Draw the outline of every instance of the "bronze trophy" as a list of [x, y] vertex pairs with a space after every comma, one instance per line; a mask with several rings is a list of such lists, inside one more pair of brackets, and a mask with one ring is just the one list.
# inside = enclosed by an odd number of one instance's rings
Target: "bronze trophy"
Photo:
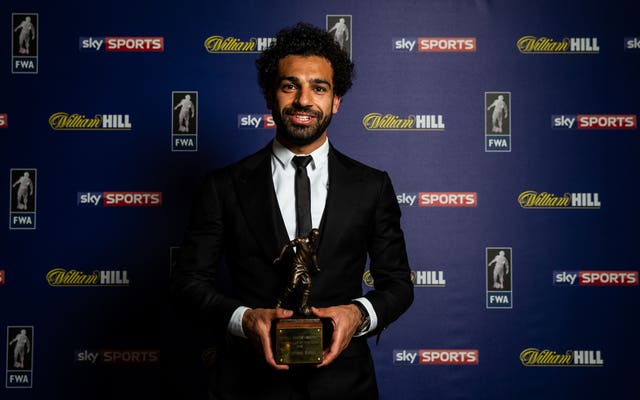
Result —
[[291, 258], [290, 271], [286, 287], [277, 301], [276, 308], [291, 304], [294, 312], [293, 317], [288, 319], [280, 319], [275, 322], [274, 337], [274, 355], [276, 363], [292, 365], [297, 364], [317, 364], [322, 362], [323, 334], [323, 328], [321, 320], [312, 314], [308, 301], [311, 291], [311, 275], [320, 272], [317, 258], [316, 249], [319, 233], [319, 229], [312, 229], [306, 237], [298, 237], [284, 245], [279, 257], [273, 263], [281, 263], [286, 252], [295, 248], [295, 252]]

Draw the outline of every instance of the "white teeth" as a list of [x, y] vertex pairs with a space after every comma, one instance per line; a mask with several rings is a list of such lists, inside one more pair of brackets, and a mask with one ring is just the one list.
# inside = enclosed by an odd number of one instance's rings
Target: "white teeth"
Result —
[[303, 121], [307, 121], [311, 119], [310, 118], [309, 116], [297, 116], [298, 119]]

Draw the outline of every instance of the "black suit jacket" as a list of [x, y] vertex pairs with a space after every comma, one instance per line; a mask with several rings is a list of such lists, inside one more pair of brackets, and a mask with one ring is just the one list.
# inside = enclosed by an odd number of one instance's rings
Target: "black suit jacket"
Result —
[[[201, 323], [215, 332], [224, 335], [233, 311], [242, 305], [254, 308], [273, 308], [283, 287], [283, 275], [273, 263], [283, 245], [289, 241], [276, 199], [271, 173], [271, 143], [260, 151], [228, 167], [214, 171], [207, 177], [201, 193], [196, 199], [189, 224], [172, 279], [172, 293], [184, 310], [190, 310]], [[329, 185], [317, 253], [321, 272], [313, 277], [312, 292], [309, 302], [312, 306], [323, 307], [345, 304], [362, 295], [362, 277], [368, 256], [375, 289], [365, 294], [375, 309], [378, 319], [377, 333], [399, 317], [413, 301], [413, 291], [403, 235], [400, 225], [400, 210], [388, 175], [349, 158], [331, 147], [328, 155]], [[297, 388], [311, 394], [311, 398], [377, 398], [377, 392], [372, 362], [365, 338], [355, 338], [337, 360], [328, 367], [319, 369], [301, 368], [289, 372], [271, 371], [246, 339], [233, 338], [220, 350], [218, 366], [212, 373], [212, 389], [218, 398], [289, 398], [288, 392]], [[217, 289], [216, 281], [219, 260], [225, 257], [231, 284], [230, 291], [224, 292]]]

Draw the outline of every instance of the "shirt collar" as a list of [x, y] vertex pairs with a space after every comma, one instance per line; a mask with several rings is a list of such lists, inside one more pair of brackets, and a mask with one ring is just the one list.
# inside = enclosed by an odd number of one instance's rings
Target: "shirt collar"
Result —
[[[293, 157], [301, 154], [296, 154], [292, 152], [275, 139], [272, 142], [272, 153], [275, 159], [276, 159], [283, 169], [294, 168], [292, 161]], [[309, 154], [307, 154], [312, 156], [312, 160], [311, 165], [313, 169], [316, 169], [323, 166], [327, 162], [329, 149], [330, 148], [328, 139], [326, 139], [324, 143], [318, 148]]]

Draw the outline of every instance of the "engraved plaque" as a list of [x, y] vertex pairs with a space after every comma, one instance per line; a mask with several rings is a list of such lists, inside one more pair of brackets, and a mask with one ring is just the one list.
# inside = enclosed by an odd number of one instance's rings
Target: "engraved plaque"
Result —
[[317, 318], [303, 318], [301, 319], [284, 319], [278, 320], [275, 324], [274, 356], [277, 364], [317, 364], [322, 362], [323, 328], [321, 320]]

